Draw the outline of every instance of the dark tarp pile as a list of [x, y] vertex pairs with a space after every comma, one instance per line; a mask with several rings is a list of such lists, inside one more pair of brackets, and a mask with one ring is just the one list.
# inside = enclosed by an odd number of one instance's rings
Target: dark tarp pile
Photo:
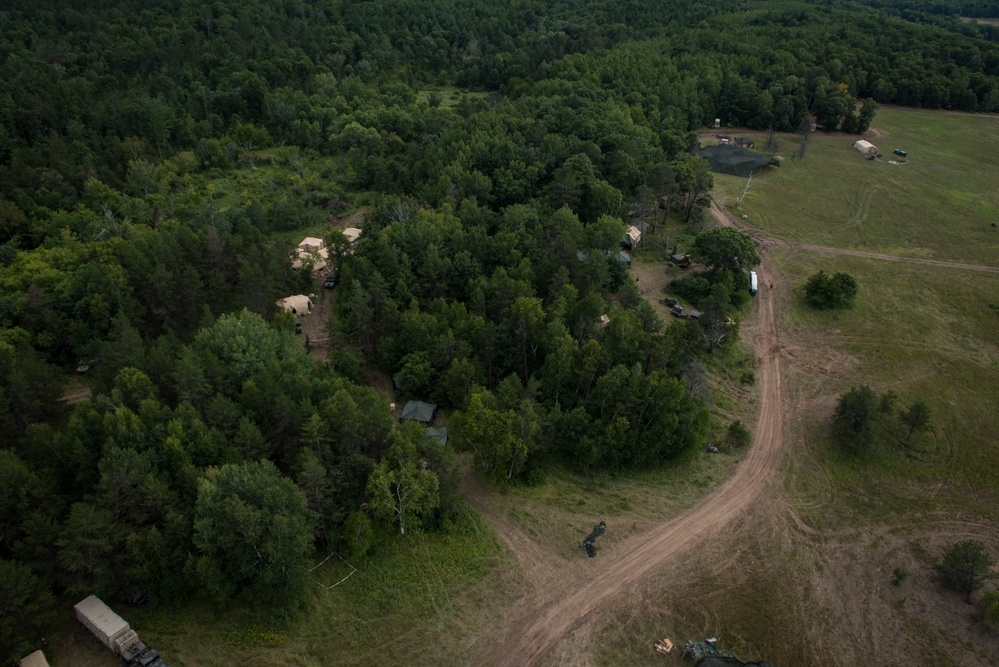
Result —
[[759, 662], [745, 663], [731, 657], [725, 656], [706, 656], [696, 663], [696, 667], [772, 667], [771, 663], [767, 662]]
[[693, 154], [702, 157], [708, 161], [711, 171], [748, 178], [753, 172], [764, 166], [781, 164], [776, 157], [766, 156], [751, 150], [728, 144], [718, 144], [703, 147], [699, 145], [692, 150]]

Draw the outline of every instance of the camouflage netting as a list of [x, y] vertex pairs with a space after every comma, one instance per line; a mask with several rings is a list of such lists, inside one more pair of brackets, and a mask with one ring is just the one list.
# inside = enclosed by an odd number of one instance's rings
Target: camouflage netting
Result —
[[708, 161], [711, 171], [721, 173], [744, 177], [748, 177], [759, 168], [770, 165], [781, 165], [777, 158], [763, 155], [754, 151], [729, 144], [723, 144], [711, 145], [702, 147], [698, 144], [693, 150], [693, 154], [704, 158]]
[[696, 663], [696, 667], [772, 667], [771, 663], [765, 661], [761, 662], [744, 663], [734, 658], [725, 656], [706, 656]]

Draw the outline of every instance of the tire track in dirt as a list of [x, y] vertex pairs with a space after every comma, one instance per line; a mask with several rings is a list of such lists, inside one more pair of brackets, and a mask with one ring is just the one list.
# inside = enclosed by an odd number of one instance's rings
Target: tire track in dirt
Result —
[[[762, 391], [761, 410], [752, 447], [734, 475], [696, 508], [649, 532], [627, 540], [601, 563], [601, 571], [590, 579], [581, 580], [569, 593], [531, 614], [513, 633], [502, 649], [496, 664], [506, 667], [541, 665], [552, 649], [597, 610], [652, 573], [718, 533], [751, 505], [766, 487], [778, 468], [782, 439], [782, 379], [780, 365], [776, 297], [762, 290], [754, 314], [754, 341], [758, 356], [758, 377]], [[764, 284], [768, 282], [767, 273], [760, 269], [760, 278]]]
[[[760, 413], [752, 446], [734, 475], [695, 508], [653, 530], [629, 539], [602, 560], [600, 572], [589, 578], [576, 574], [561, 573], [561, 579], [547, 582], [559, 591], [544, 595], [543, 583], [548, 577], [532, 578], [538, 602], [533, 610], [524, 610], [522, 622], [515, 623], [494, 660], [494, 664], [504, 667], [537, 666], [545, 663], [554, 650], [599, 609], [607, 606], [622, 594], [657, 570], [668, 565], [693, 548], [717, 535], [753, 504], [766, 488], [778, 469], [783, 445], [783, 414], [789, 411], [784, 394], [777, 312], [778, 301], [788, 297], [785, 282], [762, 266], [757, 269], [761, 285], [770, 285], [776, 288], [760, 290], [751, 322], [761, 394]], [[757, 230], [742, 227], [714, 201], [710, 211], [720, 224], [736, 227], [750, 234], [763, 255], [767, 249], [779, 247], [925, 265], [998, 273], [999, 268], [951, 261], [903, 257], [805, 244], [784, 239], [767, 237]]]

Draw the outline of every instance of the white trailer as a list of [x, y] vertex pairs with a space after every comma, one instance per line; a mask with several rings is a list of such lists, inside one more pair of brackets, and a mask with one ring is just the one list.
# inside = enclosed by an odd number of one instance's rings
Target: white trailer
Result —
[[750, 271], [750, 294], [756, 296], [758, 289], [758, 280], [757, 275], [755, 271]]

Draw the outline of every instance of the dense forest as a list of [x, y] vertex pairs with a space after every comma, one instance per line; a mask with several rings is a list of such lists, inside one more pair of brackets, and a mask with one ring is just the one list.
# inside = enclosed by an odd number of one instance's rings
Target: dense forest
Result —
[[[0, 479], [0, 660], [18, 657], [44, 627], [52, 596], [97, 593], [113, 601], [144, 590], [154, 602], [183, 602], [196, 594], [219, 606], [243, 594], [294, 609], [316, 550], [363, 554], [372, 531], [445, 530], [462, 510], [455, 457], [410, 423], [397, 428], [387, 397], [362, 381], [373, 371], [397, 378], [400, 396], [432, 400], [446, 410], [453, 444], [498, 484], [536, 482], [547, 466], [620, 471], [681, 459], [702, 445], [714, 426], [705, 407], [704, 358], [734, 339], [729, 324], [747, 299], [745, 271], [760, 259], [740, 235], [688, 226], [691, 249], [708, 270], [686, 287], [705, 317], [665, 325], [642, 298], [617, 254], [628, 223], [662, 224], [661, 206], [676, 224], [695, 224], [713, 183], [704, 161], [689, 154], [698, 130], [718, 116], [726, 125], [794, 132], [811, 115], [825, 131], [864, 132], [880, 103], [999, 112], [999, 44], [988, 26], [953, 27], [934, 3], [590, 1], [449, 2], [298, 0], [200, 3], [193, 0], [46, 3], [10, 0], [0, 12], [0, 357]], [[336, 252], [340, 277], [330, 329], [336, 343], [324, 363], [309, 357], [275, 299], [318, 286], [289, 267], [289, 238], [303, 232], [324, 234]], [[368, 205], [361, 241], [349, 252], [330, 220]], [[59, 401], [80, 360], [95, 362], [84, 378], [94, 398], [71, 405]], [[989, 3], [968, 3], [953, 11], [987, 16]]]

